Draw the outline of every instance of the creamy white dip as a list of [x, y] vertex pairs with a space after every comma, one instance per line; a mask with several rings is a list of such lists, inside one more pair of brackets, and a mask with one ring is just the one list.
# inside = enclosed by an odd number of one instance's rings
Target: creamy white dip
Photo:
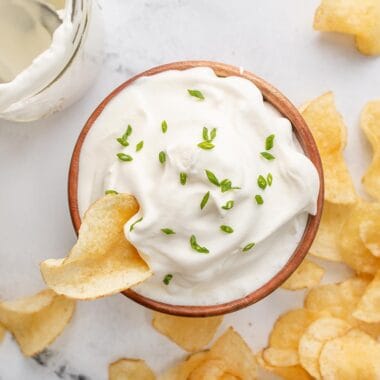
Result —
[[[140, 204], [140, 211], [125, 226], [125, 238], [133, 243], [155, 273], [151, 278], [133, 289], [138, 292], [156, 300], [179, 305], [209, 305], [227, 302], [244, 296], [266, 283], [284, 266], [301, 240], [309, 214], [315, 214], [319, 187], [318, 173], [310, 160], [304, 155], [292, 130], [291, 123], [266, 103], [257, 87], [248, 80], [237, 77], [219, 78], [208, 68], [196, 68], [183, 71], [169, 71], [139, 79], [125, 89], [108, 104], [95, 122], [86, 138], [81, 152], [79, 176], [79, 207], [82, 215], [92, 202], [109, 190], [133, 194]], [[209, 141], [212, 129], [216, 128], [216, 135], [211, 143], [214, 147], [205, 151], [197, 145], [204, 140], [203, 127], [208, 128]], [[222, 191], [222, 187], [210, 182], [205, 170], [211, 171], [220, 183], [227, 178], [236, 189]], [[124, 147], [116, 139], [123, 135], [129, 124], [133, 130], [127, 139], [130, 146]], [[257, 180], [261, 174], [267, 181], [266, 189], [260, 188]], [[133, 161], [122, 161], [116, 156], [120, 152], [132, 157]], [[273, 147], [266, 150], [266, 138], [274, 134]], [[189, 94], [188, 89], [201, 91], [203, 100]], [[192, 234], [204, 252], [190, 243]], [[210, 197], [202, 210], [200, 205], [208, 192]], [[275, 159], [267, 160], [260, 152], [270, 153]], [[187, 179], [185, 185], [180, 182], [181, 173], [186, 173]], [[143, 140], [143, 148], [136, 153], [136, 145]], [[256, 195], [262, 196], [263, 204], [257, 204]], [[171, 229], [176, 234], [165, 234], [162, 229]], [[162, 129], [163, 120], [168, 126], [165, 134]], [[268, 184], [268, 173], [274, 180]], [[173, 275], [169, 283], [167, 274]]]

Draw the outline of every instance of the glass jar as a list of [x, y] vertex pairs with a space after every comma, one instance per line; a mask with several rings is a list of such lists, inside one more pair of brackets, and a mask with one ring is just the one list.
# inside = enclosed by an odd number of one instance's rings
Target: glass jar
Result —
[[[80, 98], [95, 79], [102, 60], [103, 28], [99, 4], [94, 0], [10, 0], [13, 2], [11, 11], [17, 16], [17, 20], [22, 20], [17, 12], [24, 12], [25, 27], [36, 27], [38, 23], [23, 9], [23, 1], [32, 2], [25, 5], [31, 15], [30, 3], [38, 4], [41, 9], [33, 10], [45, 28], [56, 28], [52, 33], [50, 46], [33, 59], [31, 63], [10, 80], [0, 80], [0, 118], [15, 121], [31, 121], [46, 117], [65, 108]], [[55, 21], [52, 13], [49, 17], [47, 12], [55, 12], [57, 16]]]

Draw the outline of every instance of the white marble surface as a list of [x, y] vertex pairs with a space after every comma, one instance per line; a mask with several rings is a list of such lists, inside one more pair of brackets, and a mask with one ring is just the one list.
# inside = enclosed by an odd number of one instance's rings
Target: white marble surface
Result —
[[[380, 59], [365, 57], [356, 52], [351, 37], [336, 35], [321, 35], [311, 29], [313, 14], [319, 0], [236, 0], [232, 2], [227, 0], [101, 0], [106, 28], [106, 53], [103, 67], [97, 81], [82, 100], [69, 109], [46, 120], [20, 125], [0, 120], [0, 299], [8, 299], [33, 293], [43, 288], [37, 264], [45, 258], [65, 256], [75, 239], [68, 212], [66, 191], [68, 166], [74, 143], [85, 121], [93, 109], [110, 90], [134, 74], [153, 66], [172, 61], [190, 59], [205, 59], [216, 60], [241, 66], [263, 77], [283, 91], [297, 105], [330, 90], [335, 91], [337, 103], [349, 127], [349, 140], [346, 155], [358, 186], [360, 177], [370, 158], [369, 147], [358, 127], [358, 116], [366, 101], [380, 97]], [[144, 358], [155, 370], [160, 371], [184, 355], [183, 351], [153, 330], [150, 325], [151, 312], [119, 295], [107, 299], [79, 303], [73, 322], [49, 349], [50, 357], [41, 365], [34, 360], [24, 358], [9, 334], [0, 346], [0, 380], [72, 379], [77, 380], [106, 379], [108, 363], [122, 356]], [[225, 318], [224, 326], [233, 325], [242, 333], [256, 351], [265, 343], [270, 326], [280, 312], [302, 304], [302, 292], [292, 293], [279, 290], [259, 304]], [[337, 278], [344, 271], [338, 264], [329, 268], [328, 279]], [[67, 366], [59, 376], [61, 366]]]

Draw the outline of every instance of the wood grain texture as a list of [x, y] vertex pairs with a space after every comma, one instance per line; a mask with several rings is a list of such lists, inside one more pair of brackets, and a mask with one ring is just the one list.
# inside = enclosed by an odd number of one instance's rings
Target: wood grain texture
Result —
[[189, 305], [183, 306], [167, 304], [145, 297], [130, 289], [122, 293], [136, 302], [153, 310], [178, 316], [201, 317], [220, 315], [236, 311], [259, 301], [274, 291], [292, 274], [301, 263], [308, 252], [317, 232], [322, 213], [324, 190], [322, 165], [316, 144], [306, 123], [296, 108], [282, 93], [262, 79], [251, 73], [236, 67], [221, 63], [206, 61], [185, 61], [172, 63], [156, 67], [135, 76], [122, 84], [107, 96], [94, 111], [86, 123], [77, 140], [72, 156], [69, 173], [68, 188], [68, 196], [71, 219], [76, 232], [78, 232], [81, 222], [78, 206], [78, 183], [80, 154], [82, 146], [88, 132], [100, 114], [110, 101], [114, 97], [140, 77], [153, 75], [169, 70], [184, 70], [195, 67], [211, 67], [217, 75], [222, 77], [233, 76], [242, 77], [251, 81], [260, 89], [266, 101], [270, 103], [283, 115], [290, 120], [293, 126], [293, 130], [305, 154], [314, 164], [318, 172], [320, 180], [320, 186], [317, 207], [317, 215], [309, 216], [303, 237], [295, 251], [286, 264], [271, 280], [245, 297], [227, 303], [205, 306], [195, 306]]

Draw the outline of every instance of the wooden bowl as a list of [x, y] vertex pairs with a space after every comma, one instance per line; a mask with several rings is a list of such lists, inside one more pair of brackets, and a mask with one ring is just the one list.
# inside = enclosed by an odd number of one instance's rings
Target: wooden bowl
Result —
[[324, 191], [322, 166], [316, 145], [307, 125], [295, 106], [281, 93], [275, 88], [262, 79], [251, 73], [236, 67], [221, 63], [206, 61], [186, 61], [172, 63], [156, 67], [135, 76], [118, 87], [106, 97], [90, 116], [79, 136], [73, 152], [69, 173], [68, 189], [69, 207], [74, 229], [78, 232], [81, 222], [78, 206], [77, 193], [80, 155], [82, 146], [88, 132], [107, 104], [124, 89], [140, 77], [153, 75], [169, 70], [183, 70], [195, 67], [211, 67], [217, 75], [222, 77], [233, 76], [242, 77], [251, 81], [260, 89], [266, 101], [270, 103], [283, 115], [291, 121], [295, 133], [306, 155], [314, 164], [319, 174], [320, 186], [317, 207], [317, 212], [315, 216], [310, 215], [301, 241], [295, 251], [286, 264], [271, 280], [245, 297], [221, 304], [206, 306], [184, 306], [167, 304], [145, 297], [130, 289], [123, 292], [126, 296], [140, 304], [157, 311], [174, 315], [193, 317], [201, 317], [219, 315], [233, 312], [248, 306], [264, 298], [280, 286], [296, 269], [300, 265], [307, 253], [317, 232], [321, 217]]

